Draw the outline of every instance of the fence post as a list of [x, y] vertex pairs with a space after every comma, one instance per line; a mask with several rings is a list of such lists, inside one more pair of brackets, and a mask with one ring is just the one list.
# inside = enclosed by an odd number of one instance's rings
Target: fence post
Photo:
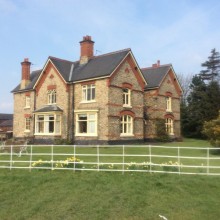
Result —
[[32, 164], [32, 145], [29, 147], [31, 147], [30, 152], [30, 163], [29, 167], [30, 167], [29, 171], [31, 172]]
[[10, 159], [10, 171], [12, 169], [12, 165], [13, 157], [13, 148], [11, 144], [11, 146]]
[[178, 145], [178, 166], [179, 176], [180, 174], [180, 147]]
[[97, 168], [99, 172], [99, 165], [100, 161], [99, 154], [99, 145], [97, 145]]
[[209, 148], [207, 148], [207, 175], [209, 175]]
[[75, 157], [76, 153], [76, 148], [75, 150], [76, 145], [74, 145], [74, 171], [75, 173], [75, 169], [76, 165], [75, 167], [76, 159], [76, 155]]
[[53, 147], [55, 146], [53, 145], [51, 145], [51, 170], [53, 170], [53, 164], [54, 156], [53, 158], [54, 154], [53, 156], [54, 151]]
[[122, 170], [123, 168], [122, 174], [124, 174], [124, 173], [125, 165], [124, 167], [125, 163], [125, 157], [124, 159], [125, 153], [125, 149], [124, 148], [125, 146], [123, 144], [123, 159]]
[[151, 153], [151, 145], [149, 145], [149, 153], [150, 167], [150, 174], [152, 171], [152, 167], [151, 166], [152, 162]]

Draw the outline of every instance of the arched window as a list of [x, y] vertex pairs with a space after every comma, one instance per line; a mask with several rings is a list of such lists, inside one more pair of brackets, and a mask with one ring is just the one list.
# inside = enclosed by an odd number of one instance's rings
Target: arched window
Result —
[[122, 115], [121, 118], [121, 135], [133, 135], [133, 118], [129, 115]]
[[173, 123], [173, 119], [171, 118], [166, 118], [165, 127], [166, 125], [166, 130], [169, 135], [174, 135]]
[[48, 104], [55, 104], [56, 102], [56, 90], [48, 90]]

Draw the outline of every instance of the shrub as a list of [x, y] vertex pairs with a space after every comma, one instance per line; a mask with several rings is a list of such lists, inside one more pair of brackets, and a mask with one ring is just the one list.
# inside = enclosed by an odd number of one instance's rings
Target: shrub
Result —
[[156, 127], [156, 136], [157, 134], [156, 140], [162, 142], [169, 142], [171, 140], [168, 134], [167, 133], [165, 124], [165, 120], [163, 119], [158, 119], [160, 118], [156, 119], [155, 123]]
[[219, 148], [220, 146], [220, 112], [219, 110], [219, 114], [218, 118], [204, 123], [203, 130], [202, 132], [208, 137], [209, 141], [210, 142], [212, 146], [217, 147]]

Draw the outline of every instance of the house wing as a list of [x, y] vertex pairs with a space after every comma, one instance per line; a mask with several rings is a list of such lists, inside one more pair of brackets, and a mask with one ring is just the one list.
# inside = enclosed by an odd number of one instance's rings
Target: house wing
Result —
[[150, 89], [159, 88], [164, 78], [169, 71], [171, 67], [171, 65], [164, 65], [159, 67], [145, 68], [141, 69], [142, 72], [144, 77], [147, 82], [147, 86], [145, 88], [146, 90]]

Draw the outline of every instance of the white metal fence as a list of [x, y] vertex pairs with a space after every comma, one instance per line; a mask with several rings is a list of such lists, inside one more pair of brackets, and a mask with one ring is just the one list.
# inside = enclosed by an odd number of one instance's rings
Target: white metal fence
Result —
[[39, 169], [80, 171], [84, 170], [95, 171], [128, 172], [170, 173], [181, 174], [217, 175], [220, 175], [220, 154], [218, 154], [220, 149], [203, 147], [180, 147], [144, 145], [125, 145], [111, 146], [93, 145], [94, 146], [64, 145], [60, 146], [56, 145], [48, 145], [44, 146], [38, 145], [24, 145], [16, 146], [0, 146], [0, 168], [15, 169], [25, 169], [34, 170]]

